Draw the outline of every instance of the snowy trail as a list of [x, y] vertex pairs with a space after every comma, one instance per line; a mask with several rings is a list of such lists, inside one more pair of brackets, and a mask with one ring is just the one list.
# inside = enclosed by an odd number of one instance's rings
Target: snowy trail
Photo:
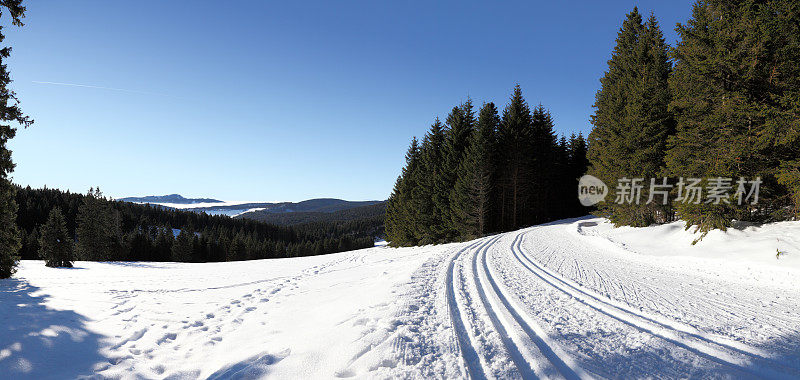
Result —
[[[521, 248], [521, 239], [517, 239], [510, 250], [524, 267], [543, 281], [593, 308], [603, 314], [670, 342], [723, 365], [727, 365], [752, 375], [779, 378], [790, 376], [800, 377], [800, 370], [794, 365], [769, 359], [765, 351], [727, 339], [711, 336], [702, 332], [691, 326], [638, 312], [622, 303], [609, 299], [605, 300], [594, 292], [585, 288], [548, 270], [528, 257]], [[771, 366], [779, 366], [781, 371], [772, 370]], [[758, 364], [757, 368], [749, 368], [754, 364]]]
[[16, 278], [0, 281], [0, 319], [12, 321], [0, 331], [0, 378], [71, 378], [94, 374], [104, 378], [423, 378], [522, 379], [637, 378], [800, 378], [800, 271], [798, 267], [677, 255], [658, 255], [631, 238], [653, 230], [620, 233], [608, 229], [600, 219], [583, 219], [556, 222], [461, 243], [400, 249], [381, 247], [317, 257], [210, 264], [141, 263], [77, 263], [77, 269], [47, 269], [39, 262], [24, 262]]
[[[790, 287], [787, 293], [775, 294], [772, 287], [786, 284], [781, 281], [759, 285], [747, 284], [744, 298], [726, 290], [743, 288], [732, 275], [712, 282], [706, 275], [721, 275], [712, 270], [698, 278], [652, 258], [631, 257], [629, 252], [610, 252], [607, 242], [593, 241], [571, 231], [581, 227], [581, 222], [541, 226], [488, 238], [467, 245], [450, 258], [447, 280], [448, 306], [467, 373], [473, 378], [511, 377], [534, 378], [574, 378], [665, 375], [782, 379], [800, 377], [796, 335], [798, 324], [797, 319], [784, 317], [798, 308], [797, 287]], [[558, 331], [546, 332], [532, 315], [548, 302], [521, 304], [520, 299], [532, 300], [538, 292], [529, 290], [538, 287], [546, 294], [560, 293], [566, 304], [576, 304], [560, 315], [560, 320], [579, 308], [588, 315], [569, 318], [573, 328], [584, 331], [583, 337], [565, 339]], [[684, 323], [682, 319], [699, 319], [708, 314], [708, 306], [702, 303], [712, 304], [718, 313], [736, 316], [742, 309], [761, 316], [757, 330], [766, 323], [787, 333], [783, 343], [794, 341], [789, 347], [770, 345], [770, 339], [745, 343], [749, 339], [757, 338], [748, 322], [734, 328], [747, 334], [724, 334], [731, 329], [732, 319], [717, 319], [727, 329]], [[645, 342], [652, 347], [641, 347], [632, 357], [643, 354], [652, 362], [641, 367], [624, 368], [610, 363], [596, 365], [594, 360], [586, 360], [586, 370], [580, 366], [582, 352], [569, 352], [569, 346], [576, 343], [603, 346], [607, 349], [631, 351], [629, 339]], [[571, 261], [571, 266], [559, 265], [553, 270], [535, 259], [538, 254]], [[670, 298], [652, 290], [679, 280], [687, 286], [672, 289]], [[708, 288], [713, 288], [730, 300], [716, 303], [707, 294]], [[648, 273], [641, 280], [631, 275], [629, 264], [636, 264], [639, 271]], [[684, 309], [675, 308], [674, 297], [695, 306]], [[659, 313], [670, 308], [679, 313], [680, 319]], [[614, 259], [608, 264], [609, 256], [618, 259], [636, 259], [624, 266]], [[607, 324], [623, 325], [621, 331], [608, 331]], [[599, 340], [590, 336], [593, 331], [603, 331]], [[764, 305], [783, 305], [773, 310], [765, 310]], [[514, 277], [525, 278], [523, 283], [514, 283]], [[597, 284], [597, 290], [580, 284]], [[765, 298], [782, 299], [765, 304]], [[790, 277], [798, 273], [789, 271], [782, 274]], [[760, 293], [757, 298], [746, 297], [753, 293]], [[495, 265], [500, 267], [501, 274], [496, 273]], [[620, 361], [621, 365], [634, 364]]]

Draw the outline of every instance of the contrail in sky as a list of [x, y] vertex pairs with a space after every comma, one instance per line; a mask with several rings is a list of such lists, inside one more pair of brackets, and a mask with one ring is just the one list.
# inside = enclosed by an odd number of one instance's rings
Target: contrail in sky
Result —
[[151, 95], [165, 96], [170, 97], [175, 97], [167, 94], [153, 92], [133, 90], [117, 88], [100, 86], [80, 84], [43, 81], [32, 81], [33, 83], [42, 84], [77, 87], [88, 88], [115, 91], [133, 93]]

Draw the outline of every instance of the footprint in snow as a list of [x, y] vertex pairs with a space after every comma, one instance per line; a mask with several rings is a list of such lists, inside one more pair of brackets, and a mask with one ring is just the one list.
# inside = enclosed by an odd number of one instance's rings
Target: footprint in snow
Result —
[[160, 345], [169, 341], [173, 341], [177, 338], [177, 334], [175, 333], [167, 333], [159, 339], [156, 343], [159, 345]]

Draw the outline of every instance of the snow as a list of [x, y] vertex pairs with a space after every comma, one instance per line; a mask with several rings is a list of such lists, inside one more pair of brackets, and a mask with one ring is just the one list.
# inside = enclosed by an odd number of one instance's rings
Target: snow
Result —
[[[741, 223], [726, 231], [714, 230], [693, 246], [692, 242], [700, 238], [701, 234], [693, 233], [694, 229], [685, 230], [685, 222], [680, 221], [646, 228], [635, 228], [629, 227], [613, 228], [612, 224], [600, 219], [584, 222], [583, 233], [600, 236], [630, 251], [647, 255], [666, 256], [679, 256], [722, 259], [729, 262], [762, 264], [786, 267], [800, 268], [800, 222], [780, 222], [758, 226], [746, 225]], [[585, 225], [594, 223], [598, 225], [589, 228]], [[776, 257], [778, 250], [782, 254]]]
[[[0, 282], [0, 358], [0, 378], [74, 378], [83, 375], [116, 378], [467, 378], [588, 378], [686, 378], [797, 378], [800, 374], [800, 269], [797, 264], [800, 221], [714, 232], [692, 247], [694, 236], [679, 223], [653, 227], [613, 229], [604, 219], [578, 218], [482, 238], [471, 242], [398, 249], [381, 245], [367, 249], [315, 257], [204, 264], [131, 262], [103, 263], [77, 262], [74, 269], [46, 268], [41, 261], [24, 261], [15, 277]], [[775, 248], [788, 252], [776, 260]]]
[[238, 212], [234, 214], [233, 213], [232, 217], [236, 217], [247, 213], [264, 210], [267, 208], [261, 207], [259, 208], [251, 208], [243, 211], [241, 210], [235, 210]]

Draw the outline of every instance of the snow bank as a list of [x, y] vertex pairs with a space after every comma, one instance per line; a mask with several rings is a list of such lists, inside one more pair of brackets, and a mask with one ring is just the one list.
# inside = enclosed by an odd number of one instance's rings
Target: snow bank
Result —
[[576, 221], [573, 227], [580, 235], [600, 237], [623, 249], [643, 255], [658, 256], [680, 256], [724, 260], [732, 264], [744, 264], [769, 265], [800, 270], [800, 222], [783, 222], [766, 224], [761, 226], [748, 225], [741, 223], [725, 231], [717, 230], [710, 231], [703, 239], [692, 246], [692, 242], [699, 238], [701, 234], [693, 233], [693, 227], [687, 231], [683, 221], [641, 228], [627, 227], [614, 228], [612, 224], [605, 219], [595, 218]]

